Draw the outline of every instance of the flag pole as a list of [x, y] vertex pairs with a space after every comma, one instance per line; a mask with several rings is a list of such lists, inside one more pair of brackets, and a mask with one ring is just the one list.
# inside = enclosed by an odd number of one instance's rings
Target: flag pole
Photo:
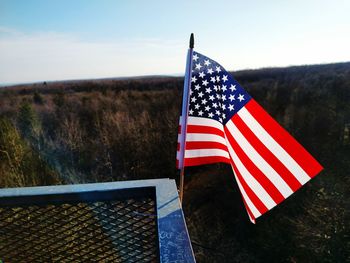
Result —
[[184, 178], [184, 170], [185, 166], [184, 165], [186, 143], [187, 123], [188, 116], [189, 100], [189, 94], [191, 81], [192, 69], [193, 54], [194, 40], [194, 35], [195, 34], [191, 33], [188, 52], [187, 55], [186, 69], [184, 83], [183, 97], [182, 106], [181, 122], [180, 156], [179, 160], [180, 176], [180, 199], [181, 205], [183, 200]]

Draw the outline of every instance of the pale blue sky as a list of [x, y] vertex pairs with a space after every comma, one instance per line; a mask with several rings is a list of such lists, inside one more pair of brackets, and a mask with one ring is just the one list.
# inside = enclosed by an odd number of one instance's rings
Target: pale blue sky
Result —
[[37, 0], [0, 0], [0, 83], [28, 82], [50, 80], [112, 77], [161, 74], [183, 74], [189, 34], [195, 32], [195, 49], [217, 61], [229, 70], [234, 70], [250, 68], [350, 61], [350, 1], [297, 0], [291, 1], [188, 1], [94, 0], [53, 0], [49, 1]]

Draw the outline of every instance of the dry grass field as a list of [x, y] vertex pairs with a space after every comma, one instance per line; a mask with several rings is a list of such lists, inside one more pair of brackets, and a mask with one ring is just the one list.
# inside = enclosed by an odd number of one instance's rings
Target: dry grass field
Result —
[[[230, 167], [220, 164], [187, 169], [184, 202], [184, 211], [198, 262], [345, 262], [350, 260], [349, 227], [349, 209], [350, 141], [350, 63], [266, 69], [236, 72], [235, 77], [261, 105], [316, 157], [325, 168], [323, 172], [282, 204], [258, 220], [256, 225], [250, 224]], [[181, 103], [182, 78], [155, 77], [140, 79], [117, 79], [82, 81], [51, 82], [0, 88], [0, 187], [9, 187], [96, 182], [168, 177], [177, 179], [178, 173], [175, 168], [175, 160], [177, 136], [177, 126]]]

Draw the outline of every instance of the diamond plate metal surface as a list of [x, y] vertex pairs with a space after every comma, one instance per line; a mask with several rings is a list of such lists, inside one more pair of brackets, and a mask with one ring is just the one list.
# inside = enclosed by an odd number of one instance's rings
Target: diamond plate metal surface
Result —
[[86, 201], [76, 200], [60, 202], [46, 202], [42, 200], [36, 204], [21, 204], [0, 205], [0, 258], [5, 262], [159, 262], [159, 250], [157, 226], [157, 214], [155, 197], [138, 197], [121, 200], [104, 200]]

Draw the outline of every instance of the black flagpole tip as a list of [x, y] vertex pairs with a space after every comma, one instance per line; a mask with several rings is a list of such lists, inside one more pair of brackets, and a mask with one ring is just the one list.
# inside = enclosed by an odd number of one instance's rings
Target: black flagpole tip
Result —
[[194, 47], [194, 35], [192, 32], [190, 38], [189, 48], [193, 49]]

